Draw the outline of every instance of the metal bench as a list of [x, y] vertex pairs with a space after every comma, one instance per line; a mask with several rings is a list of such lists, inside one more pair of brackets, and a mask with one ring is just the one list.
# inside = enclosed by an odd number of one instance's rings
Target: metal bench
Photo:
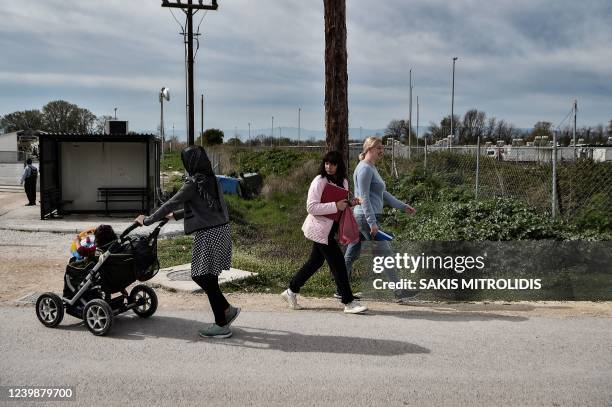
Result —
[[105, 213], [109, 215], [109, 204], [115, 202], [141, 202], [141, 213], [145, 213], [145, 201], [148, 201], [148, 192], [147, 188], [125, 187], [102, 187], [98, 188], [99, 198], [97, 202], [105, 202]]

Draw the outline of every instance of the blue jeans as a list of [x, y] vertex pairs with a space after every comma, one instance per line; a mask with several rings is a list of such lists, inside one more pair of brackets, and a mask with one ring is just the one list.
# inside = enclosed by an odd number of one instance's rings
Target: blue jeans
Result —
[[[344, 258], [349, 280], [352, 273], [352, 265], [359, 257], [361, 253], [361, 240], [369, 241], [372, 249], [372, 256], [386, 256], [395, 257], [395, 253], [392, 247], [390, 241], [373, 241], [370, 234], [370, 227], [364, 214], [356, 214], [355, 218], [359, 226], [361, 237], [360, 241], [348, 245]], [[388, 281], [396, 282], [400, 281], [395, 267], [390, 268], [385, 268], [383, 272], [385, 275]], [[394, 293], [397, 298], [404, 292], [401, 290], [396, 290]], [[380, 215], [376, 215], [377, 220], [377, 224], [380, 228]]]

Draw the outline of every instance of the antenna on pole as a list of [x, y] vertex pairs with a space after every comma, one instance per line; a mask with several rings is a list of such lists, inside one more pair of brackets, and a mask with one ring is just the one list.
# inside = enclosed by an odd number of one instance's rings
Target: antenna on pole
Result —
[[170, 95], [168, 87], [162, 87], [159, 94], [159, 99], [161, 111], [160, 116], [160, 136], [162, 144], [161, 153], [161, 157], [163, 160], [164, 153], [164, 149], [165, 133], [163, 104], [164, 98], [166, 101], [170, 101]]

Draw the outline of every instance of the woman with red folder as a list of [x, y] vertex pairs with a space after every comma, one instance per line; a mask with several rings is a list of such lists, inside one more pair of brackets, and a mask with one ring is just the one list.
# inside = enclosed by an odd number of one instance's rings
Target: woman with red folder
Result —
[[340, 214], [350, 206], [358, 204], [358, 200], [348, 201], [348, 182], [346, 178], [346, 167], [341, 154], [336, 151], [330, 151], [324, 156], [319, 169], [319, 173], [312, 182], [308, 191], [307, 206], [308, 215], [302, 227], [305, 237], [313, 242], [312, 250], [309, 258], [293, 277], [289, 284], [289, 288], [281, 294], [292, 309], [300, 309], [297, 300], [297, 295], [301, 288], [314, 273], [327, 261], [332, 273], [346, 313], [362, 313], [368, 308], [360, 304], [353, 296], [349, 282], [343, 255], [336, 239], [336, 235], [338, 231]]

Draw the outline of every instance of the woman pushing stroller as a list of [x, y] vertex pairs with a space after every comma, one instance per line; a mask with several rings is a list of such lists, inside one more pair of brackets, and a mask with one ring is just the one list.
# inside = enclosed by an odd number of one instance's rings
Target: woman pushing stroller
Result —
[[228, 270], [231, 265], [232, 248], [231, 233], [227, 206], [220, 186], [213, 171], [211, 162], [202, 146], [189, 146], [181, 152], [182, 162], [189, 176], [179, 191], [153, 214], [147, 217], [140, 215], [135, 219], [139, 224], [148, 226], [166, 217], [178, 220], [184, 218], [184, 229], [186, 234], [195, 233], [192, 254], [191, 277], [207, 294], [216, 321], [199, 330], [199, 335], [208, 338], [229, 338], [232, 334], [230, 326], [240, 312], [240, 308], [230, 305], [221, 292], [217, 278], [223, 270]]

